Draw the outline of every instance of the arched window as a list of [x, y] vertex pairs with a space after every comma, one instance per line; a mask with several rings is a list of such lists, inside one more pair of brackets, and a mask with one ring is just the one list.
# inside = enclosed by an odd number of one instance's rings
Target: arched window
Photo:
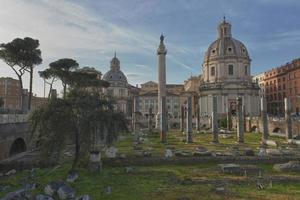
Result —
[[245, 75], [248, 75], [248, 67], [249, 66], [245, 65], [245, 69], [244, 72], [245, 70]]
[[233, 73], [233, 65], [228, 65], [228, 73], [229, 75], [233, 75], [234, 71]]
[[215, 76], [215, 67], [211, 67], [210, 69], [212, 70], [210, 71], [211, 73], [210, 72], [211, 76]]

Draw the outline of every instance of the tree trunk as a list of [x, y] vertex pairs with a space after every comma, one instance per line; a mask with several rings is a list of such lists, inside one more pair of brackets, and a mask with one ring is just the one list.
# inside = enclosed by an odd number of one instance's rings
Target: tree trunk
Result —
[[30, 82], [29, 91], [28, 106], [28, 107], [29, 112], [31, 108], [32, 94], [32, 90], [33, 78], [33, 67], [30, 67]]
[[23, 95], [23, 87], [22, 76], [21, 76], [17, 74], [19, 81], [20, 86], [19, 90], [20, 98], [20, 109], [22, 109]]
[[75, 168], [77, 164], [79, 157], [80, 148], [79, 139], [79, 126], [75, 134], [75, 153], [73, 162], [72, 166], [72, 170], [75, 170]]
[[63, 83], [63, 99], [67, 98], [66, 97], [66, 85], [67, 84]]

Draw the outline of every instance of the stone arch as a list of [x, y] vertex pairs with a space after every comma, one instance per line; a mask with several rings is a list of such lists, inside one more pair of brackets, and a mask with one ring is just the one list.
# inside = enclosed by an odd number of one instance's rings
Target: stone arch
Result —
[[19, 138], [15, 139], [13, 143], [12, 143], [10, 147], [9, 156], [12, 156], [19, 153], [26, 151], [27, 148], [25, 140], [22, 138]]
[[282, 132], [281, 128], [277, 127], [275, 127], [272, 132], [275, 133], [282, 133]]

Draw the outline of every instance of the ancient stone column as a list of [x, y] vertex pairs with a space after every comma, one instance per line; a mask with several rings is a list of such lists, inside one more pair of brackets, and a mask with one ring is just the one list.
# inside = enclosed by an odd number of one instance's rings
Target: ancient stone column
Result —
[[148, 121], [148, 130], [150, 134], [152, 131], [152, 109], [150, 106], [149, 110]]
[[212, 109], [212, 120], [211, 118], [212, 127], [213, 143], [217, 143], [219, 142], [218, 137], [218, 122], [217, 105], [217, 97], [215, 96], [213, 96]]
[[227, 111], [227, 130], [230, 131], [231, 131], [232, 127], [232, 119], [231, 110], [228, 106]]
[[166, 143], [167, 141], [167, 124], [168, 126], [167, 120], [166, 113], [167, 115], [166, 108], [166, 98], [164, 95], [162, 98], [161, 96], [160, 103], [160, 130], [159, 128], [160, 132], [160, 138], [162, 143]]
[[139, 96], [135, 96], [134, 99], [134, 109], [132, 121], [133, 129], [134, 134], [137, 134], [138, 132], [138, 120], [139, 104]]
[[185, 115], [184, 117], [185, 110], [184, 106], [181, 106], [181, 114], [180, 123], [180, 127], [182, 134], [184, 131], [184, 119]]
[[186, 139], [187, 143], [191, 143], [193, 142], [192, 137], [192, 98], [190, 95], [187, 100], [187, 112], [186, 131], [187, 129], [186, 134], [187, 139], [186, 137]]
[[195, 112], [196, 116], [196, 130], [198, 134], [200, 131], [201, 126], [200, 123], [200, 114], [199, 105], [197, 102], [196, 107], [196, 114]]
[[161, 35], [159, 48], [157, 49], [158, 61], [158, 102], [160, 118], [160, 125], [159, 129], [161, 138], [161, 142], [166, 143], [167, 141], [167, 135], [166, 137], [167, 131], [167, 119], [166, 113], [167, 115], [166, 102], [166, 57], [167, 51], [164, 44], [164, 37], [165, 36]]
[[237, 97], [237, 142], [242, 143], [244, 142], [244, 115], [243, 111], [244, 113], [243, 106], [242, 97]]
[[287, 96], [284, 100], [285, 104], [285, 113], [286, 129], [286, 139], [288, 140], [293, 138], [292, 129], [291, 112], [290, 98], [288, 97]]
[[268, 138], [269, 131], [268, 130], [268, 124], [267, 107], [267, 103], [265, 98], [263, 97], [261, 97], [261, 112], [262, 128], [263, 128], [262, 131], [262, 143], [264, 144], [265, 142]]
[[247, 127], [246, 124], [247, 126], [246, 119], [246, 111], [245, 106], [244, 104], [242, 108], [243, 112], [244, 126], [244, 133], [247, 129]]

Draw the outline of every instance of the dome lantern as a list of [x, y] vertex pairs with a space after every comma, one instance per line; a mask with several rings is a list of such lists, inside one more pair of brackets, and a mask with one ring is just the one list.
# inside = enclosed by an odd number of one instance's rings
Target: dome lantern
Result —
[[114, 70], [120, 70], [120, 62], [118, 58], [116, 56], [116, 51], [113, 58], [111, 61], [111, 69]]
[[231, 37], [231, 24], [225, 20], [225, 16], [221, 24], [219, 24], [218, 31], [218, 37], [221, 38], [227, 37]]

